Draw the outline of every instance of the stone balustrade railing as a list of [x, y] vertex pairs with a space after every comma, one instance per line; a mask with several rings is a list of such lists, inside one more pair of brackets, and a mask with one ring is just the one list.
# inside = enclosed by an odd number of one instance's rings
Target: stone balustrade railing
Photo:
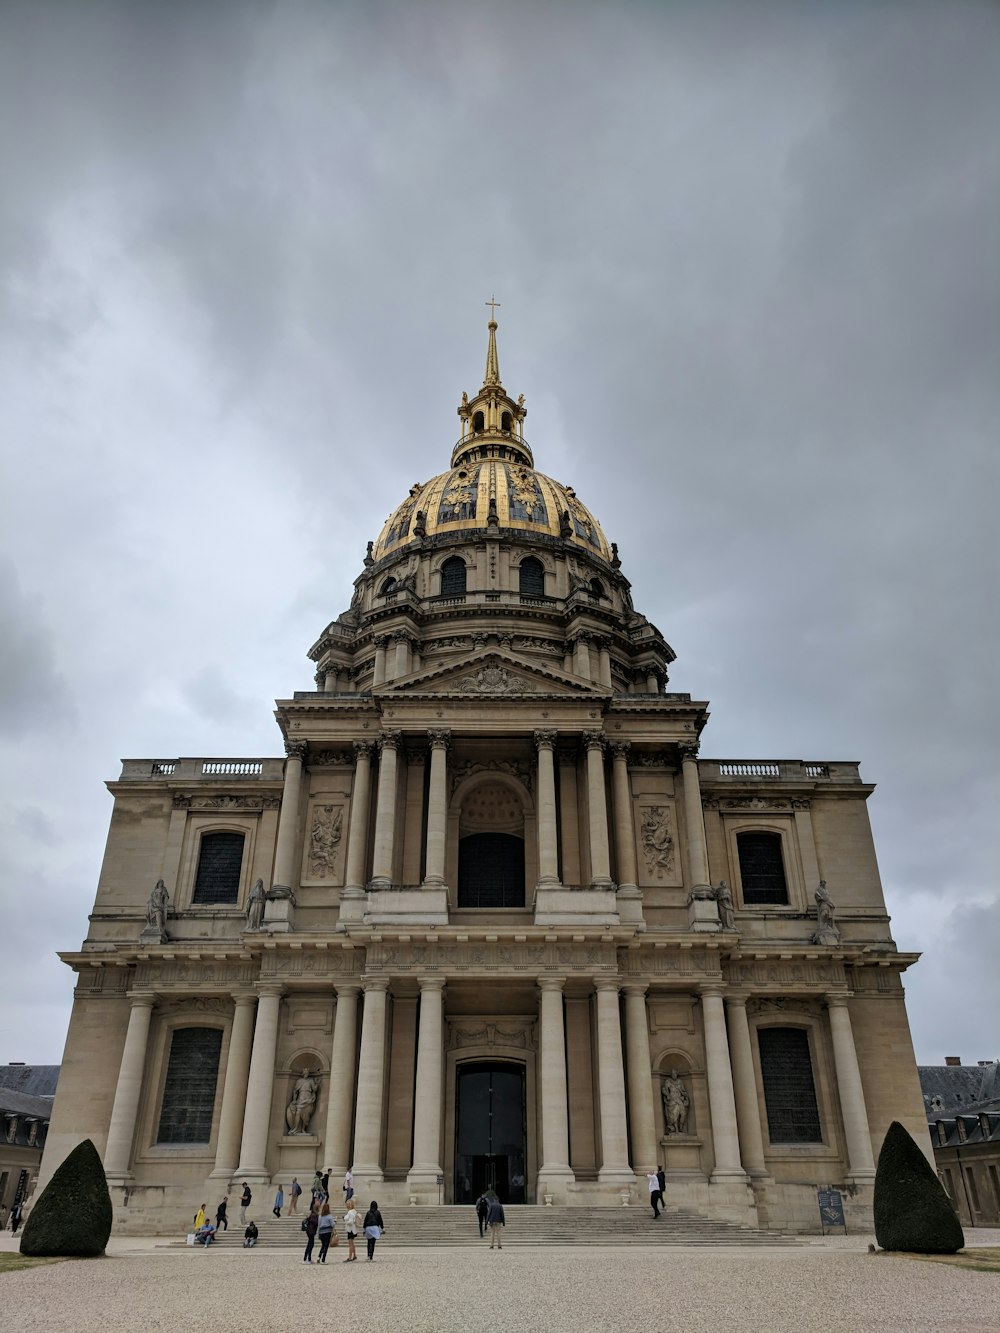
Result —
[[282, 780], [284, 765], [283, 758], [221, 759], [193, 758], [172, 759], [129, 759], [123, 761], [121, 780], [169, 780], [186, 783], [205, 781], [217, 781], [222, 778], [240, 780]]
[[861, 782], [858, 762], [782, 760], [767, 761], [759, 760], [735, 760], [699, 759], [699, 775], [702, 781], [717, 779], [721, 780], [754, 781], [764, 780], [803, 781], [831, 780]]

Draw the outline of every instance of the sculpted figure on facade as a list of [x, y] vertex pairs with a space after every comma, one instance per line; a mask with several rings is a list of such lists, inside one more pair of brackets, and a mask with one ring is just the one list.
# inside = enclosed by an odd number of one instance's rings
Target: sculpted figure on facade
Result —
[[310, 839], [310, 873], [317, 878], [329, 878], [335, 873], [337, 849], [342, 837], [343, 807], [332, 805], [325, 805], [316, 808]]
[[319, 1085], [317, 1078], [304, 1068], [294, 1086], [292, 1097], [286, 1109], [286, 1121], [290, 1135], [295, 1135], [309, 1133], [309, 1125], [315, 1111]]
[[690, 1108], [690, 1098], [679, 1073], [675, 1068], [663, 1079], [662, 1096], [666, 1134], [687, 1134]]
[[266, 896], [262, 879], [258, 878], [254, 884], [248, 897], [246, 910], [247, 930], [259, 931], [263, 924]]
[[734, 907], [732, 894], [725, 880], [721, 880], [715, 890], [715, 894], [722, 931], [732, 931], [736, 930]]
[[641, 830], [641, 841], [648, 874], [661, 879], [672, 870], [674, 842], [671, 832], [667, 812], [663, 806], [650, 806], [643, 811]]
[[841, 934], [835, 922], [835, 906], [828, 892], [825, 880], [821, 880], [814, 895], [817, 906], [817, 929], [810, 938], [812, 943], [823, 945], [838, 945], [841, 941]]
[[159, 879], [151, 892], [147, 903], [146, 916], [146, 930], [151, 933], [156, 932], [164, 939], [166, 935], [166, 923], [169, 907], [169, 894], [162, 879]]

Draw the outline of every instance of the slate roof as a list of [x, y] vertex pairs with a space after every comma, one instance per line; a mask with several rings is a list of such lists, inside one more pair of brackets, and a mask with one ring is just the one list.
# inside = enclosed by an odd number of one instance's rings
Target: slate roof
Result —
[[0, 1064], [0, 1089], [10, 1089], [34, 1097], [54, 1098], [60, 1066], [54, 1065]]
[[[932, 1122], [943, 1117], [982, 1110], [1000, 1110], [1000, 1062], [994, 1061], [982, 1065], [940, 1066], [919, 1066], [918, 1071], [928, 1120]], [[934, 1098], [940, 1098], [940, 1104], [934, 1104]]]
[[53, 1103], [52, 1098], [32, 1096], [7, 1088], [0, 1086], [0, 1113], [7, 1112], [12, 1112], [22, 1116], [33, 1117], [47, 1121], [51, 1118]]

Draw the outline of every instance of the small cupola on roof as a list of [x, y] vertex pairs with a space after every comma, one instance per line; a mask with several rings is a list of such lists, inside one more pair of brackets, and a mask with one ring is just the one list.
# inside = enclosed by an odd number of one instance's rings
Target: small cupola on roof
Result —
[[503, 458], [533, 466], [533, 458], [530, 448], [523, 437], [523, 424], [526, 413], [523, 394], [515, 401], [504, 390], [500, 377], [496, 338], [495, 301], [490, 300], [491, 318], [488, 324], [488, 344], [484, 381], [478, 393], [470, 400], [467, 393], [463, 393], [458, 412], [461, 422], [461, 436], [452, 452], [452, 467], [483, 458]]

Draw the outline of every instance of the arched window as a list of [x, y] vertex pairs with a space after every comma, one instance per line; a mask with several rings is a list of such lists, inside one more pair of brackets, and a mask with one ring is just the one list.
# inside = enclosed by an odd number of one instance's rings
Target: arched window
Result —
[[501, 418], [501, 427], [504, 432], [509, 433], [512, 428], [512, 417], [510, 412], [503, 412]]
[[508, 908], [525, 906], [524, 840], [518, 836], [500, 832], [478, 832], [459, 839], [458, 884], [458, 907], [463, 908]]
[[484, 415], [482, 411], [476, 411], [473, 416], [472, 426], [473, 432], [477, 434], [483, 432], [485, 423]]
[[222, 1039], [222, 1029], [190, 1027], [175, 1029], [172, 1035], [156, 1142], [167, 1144], [183, 1143], [208, 1144], [210, 1140]]
[[822, 1137], [807, 1030], [800, 1028], [767, 1027], [758, 1029], [757, 1036], [770, 1142], [775, 1143], [821, 1143]]
[[210, 904], [234, 904], [238, 901], [245, 840], [245, 834], [232, 832], [205, 833], [202, 837], [193, 899], [193, 903]]
[[591, 581], [590, 586], [591, 592], [594, 597], [601, 598], [606, 598], [607, 594], [603, 584], [596, 576]]
[[467, 582], [467, 569], [464, 561], [458, 557], [451, 557], [443, 563], [441, 570], [441, 595], [446, 596], [465, 595]]
[[781, 847], [782, 840], [780, 834], [768, 832], [746, 832], [737, 835], [737, 845], [744, 905], [772, 904], [777, 905], [787, 905], [789, 901]]
[[544, 596], [544, 569], [542, 563], [534, 557], [528, 557], [522, 561], [519, 567], [519, 590], [522, 595], [535, 596]]
[[392, 575], [386, 579], [381, 588], [379, 595], [384, 597], [396, 591], [396, 580]]

